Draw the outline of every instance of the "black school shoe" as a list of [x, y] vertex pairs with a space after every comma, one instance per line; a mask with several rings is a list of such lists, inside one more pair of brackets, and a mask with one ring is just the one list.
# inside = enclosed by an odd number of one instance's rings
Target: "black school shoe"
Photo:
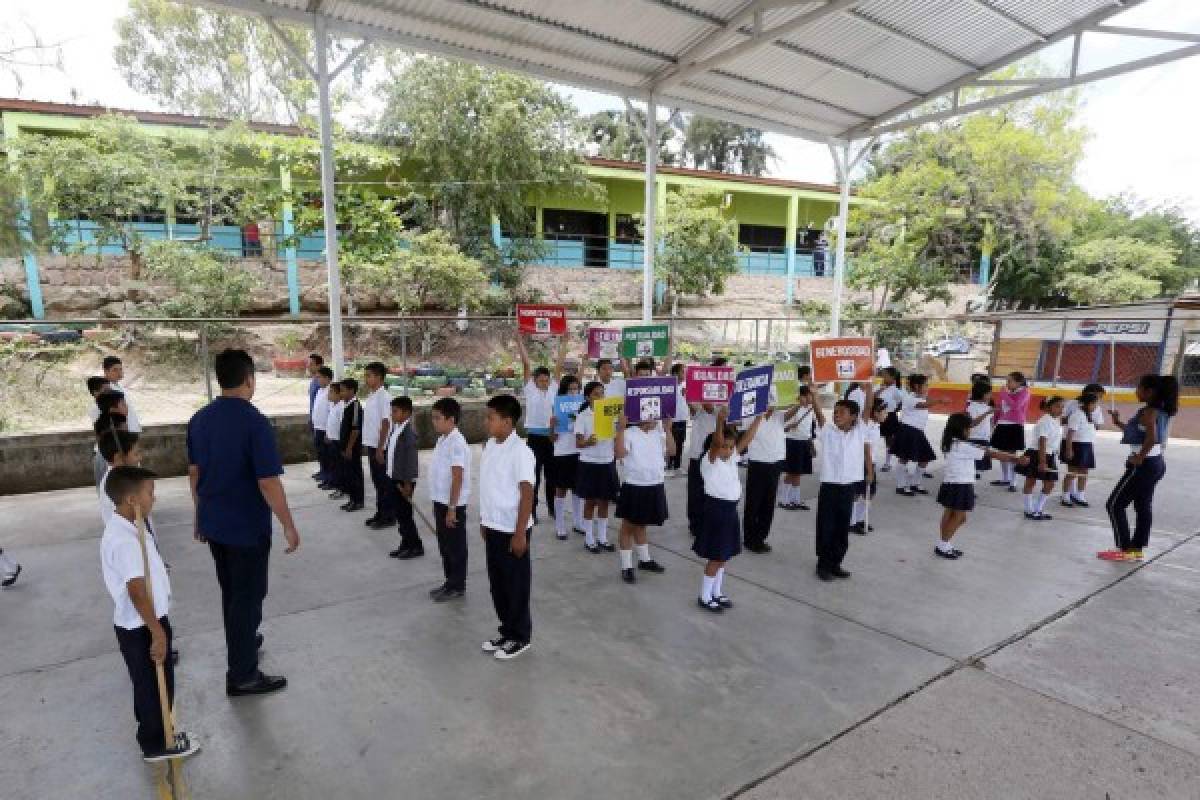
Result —
[[929, 490], [919, 486], [911, 487], [910, 490], [912, 493], [920, 495], [928, 495], [930, 494]]
[[329, 496], [330, 499], [336, 500], [341, 499], [346, 496], [345, 492], [339, 489], [335, 489]]
[[176, 732], [173, 747], [143, 753], [144, 762], [155, 763], [172, 759], [180, 759], [190, 757], [201, 749], [199, 744], [192, 741], [187, 733]]
[[392, 556], [400, 560], [409, 560], [420, 557], [423, 557], [425, 553], [423, 547], [413, 547], [409, 548], [398, 548], [398, 552], [394, 551], [396, 554]]
[[664, 573], [666, 568], [653, 559], [652, 559], [647, 561], [639, 561], [637, 565], [637, 569], [659, 574]]
[[391, 528], [396, 524], [396, 520], [378, 519], [373, 521], [369, 521], [365, 524], [373, 530], [381, 530]]
[[623, 568], [621, 571], [621, 576], [623, 581], [628, 584], [632, 584], [636, 582], [636, 575], [634, 569], [630, 568]]
[[865, 525], [862, 521], [849, 527], [848, 531], [860, 535], [866, 535], [874, 530], [873, 526]]
[[758, 554], [766, 554], [772, 552], [772, 547], [765, 542], [757, 544], [744, 544], [744, 547], [747, 551]]
[[509, 640], [503, 646], [494, 652], [494, 658], [501, 660], [511, 660], [516, 658], [528, 651], [531, 647], [530, 643], [513, 640]]
[[831, 582], [835, 580], [835, 578], [833, 574], [827, 570], [819, 567], [816, 571], [816, 575], [822, 582]]
[[945, 551], [935, 546], [934, 551], [936, 556], [950, 560], [954, 560], [960, 558], [963, 554], [960, 550], [952, 549], [949, 551]]
[[603, 552], [599, 545], [592, 544], [590, 545], [585, 543], [584, 548], [590, 553], [595, 554], [599, 554]]
[[707, 602], [704, 601], [702, 597], [697, 597], [697, 605], [702, 609], [712, 613], [722, 613], [724, 610], [722, 606], [717, 602], [715, 598]]
[[723, 609], [732, 609], [734, 605], [728, 597], [723, 595], [713, 595], [713, 601], [716, 602]]
[[15, 571], [8, 575], [0, 583], [1, 587], [8, 588], [15, 584], [22, 571], [21, 565], [17, 563]]
[[599, 544], [599, 548], [605, 552], [615, 552], [616, 548], [610, 543], [604, 542]]
[[272, 676], [264, 674], [260, 671], [255, 679], [241, 684], [227, 684], [226, 693], [232, 697], [267, 694], [277, 692], [287, 687], [287, 679], [282, 676]]
[[916, 495], [911, 489], [903, 488], [896, 488], [896, 494], [901, 496], [912, 497]]
[[339, 507], [344, 511], [349, 512], [355, 512], [363, 509], [365, 504], [358, 502], [351, 501]]
[[999, 487], [1008, 486], [1009, 482], [1005, 480], [1002, 479], [998, 480], [994, 480], [990, 482], [990, 485]]
[[434, 603], [444, 603], [454, 599], [464, 598], [465, 594], [465, 589], [456, 589], [446, 588], [432, 598]]
[[827, 571], [835, 578], [842, 579], [847, 579], [851, 577], [852, 573], [839, 567], [831, 568]]

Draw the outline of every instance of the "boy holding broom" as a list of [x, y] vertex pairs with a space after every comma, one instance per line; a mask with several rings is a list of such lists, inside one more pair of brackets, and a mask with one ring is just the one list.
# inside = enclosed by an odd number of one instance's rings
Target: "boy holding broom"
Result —
[[101, 540], [101, 556], [104, 581], [114, 603], [114, 626], [117, 640], [133, 686], [135, 717], [138, 723], [137, 738], [147, 763], [191, 756], [201, 748], [185, 733], [177, 732], [171, 744], [164, 742], [164, 711], [161, 707], [156, 666], [161, 665], [165, 680], [168, 703], [174, 703], [174, 672], [171, 660], [166, 658], [171, 646], [172, 631], [168, 616], [170, 593], [169, 578], [153, 536], [144, 536], [145, 561], [137, 525], [139, 515], [143, 520], [151, 513], [154, 503], [154, 473], [141, 467], [115, 466], [108, 474], [105, 490], [116, 510], [107, 523]]

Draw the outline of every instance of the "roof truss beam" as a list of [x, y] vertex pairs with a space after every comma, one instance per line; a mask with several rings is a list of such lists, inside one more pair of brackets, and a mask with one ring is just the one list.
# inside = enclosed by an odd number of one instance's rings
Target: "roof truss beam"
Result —
[[[962, 88], [1053, 44], [1094, 29], [1109, 18], [1146, 2], [1146, 0], [1113, 0], [1109, 5], [1082, 18], [1074, 24], [1058, 32], [1043, 42], [1033, 43], [989, 64], [976, 68], [970, 73], [946, 83], [922, 97], [905, 103], [867, 123], [856, 125], [842, 132], [842, 138], [860, 138], [889, 120], [918, 108], [936, 98], [949, 95]], [[898, 122], [887, 126], [895, 131], [909, 126]], [[1078, 53], [1072, 57], [1077, 70]], [[1043, 84], [1038, 91], [1048, 91]]]
[[1037, 29], [1011, 13], [994, 5], [988, 0], [969, 0], [972, 4], [990, 13], [1003, 19], [1039, 41], [1046, 42], [1047, 36]]
[[[910, 128], [929, 123], [942, 121], [958, 115], [985, 110], [1054, 91], [1066, 89], [1200, 55], [1200, 42], [1164, 53], [1072, 76], [1038, 82], [1028, 88], [984, 100], [955, 106], [948, 110], [921, 115], [890, 124], [873, 126], [865, 131], [865, 135], [877, 136]], [[975, 83], [970, 85], [1028, 85], [1030, 81], [991, 81], [984, 84]]]
[[740, 13], [679, 55], [677, 64], [649, 81], [649, 87], [657, 91], [684, 82], [689, 79], [772, 43], [777, 39], [791, 34], [825, 17], [851, 8], [863, 0], [828, 0], [825, 4], [794, 19], [767, 29], [762, 28], [760, 19], [749, 37], [714, 54], [700, 57], [716, 41], [732, 32], [738, 32], [745, 23], [747, 14], [753, 17], [761, 13], [760, 3], [754, 2]]

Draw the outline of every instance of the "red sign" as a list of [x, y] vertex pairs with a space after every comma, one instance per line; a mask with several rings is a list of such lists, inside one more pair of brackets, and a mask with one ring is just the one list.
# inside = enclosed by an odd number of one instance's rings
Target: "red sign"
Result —
[[727, 404], [733, 392], [734, 367], [716, 367], [697, 365], [688, 365], [685, 372], [685, 398], [688, 403], [717, 404]]
[[590, 358], [598, 359], [603, 358], [614, 360], [620, 357], [619, 350], [622, 339], [622, 329], [616, 328], [599, 328], [593, 327], [588, 330], [588, 354]]
[[523, 333], [558, 335], [566, 334], [567, 311], [564, 305], [530, 305], [518, 304], [516, 310], [518, 325], [518, 330]]
[[827, 339], [813, 339], [810, 344], [812, 357], [813, 381], [820, 383], [838, 381], [855, 381], [870, 380], [874, 375], [874, 361], [875, 353], [873, 338], [829, 338]]

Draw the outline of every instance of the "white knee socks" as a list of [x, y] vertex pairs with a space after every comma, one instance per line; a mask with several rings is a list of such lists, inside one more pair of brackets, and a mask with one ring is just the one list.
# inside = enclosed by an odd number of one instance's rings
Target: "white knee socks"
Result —
[[1015, 486], [1016, 478], [1015, 465], [1010, 462], [1002, 462], [1001, 467], [1002, 478], [1010, 483], [1009, 484]]
[[572, 510], [573, 520], [573, 526], [583, 530], [582, 521], [584, 518], [584, 499], [572, 493], [573, 511]]
[[596, 529], [595, 536], [597, 541], [602, 545], [608, 544], [607, 534], [608, 518], [606, 517], [599, 517], [594, 520]]
[[586, 518], [582, 518], [581, 528], [584, 532], [585, 536], [585, 544], [590, 547], [596, 544], [594, 533], [594, 520]]
[[859, 498], [854, 501], [851, 520], [851, 524], [854, 525], [865, 521], [866, 505], [865, 499]]
[[7, 576], [11, 575], [16, 571], [17, 567], [16, 563], [2, 550], [0, 550], [0, 574]]
[[647, 562], [651, 561], [650, 553], [648, 544], [635, 544], [635, 549], [637, 553], [639, 562]]
[[625, 550], [621, 549], [619, 553], [622, 569], [632, 569], [633, 565], [633, 550]]
[[554, 497], [555, 523], [556, 534], [560, 537], [565, 536], [567, 531], [565, 515], [566, 497]]
[[1035, 513], [1042, 514], [1049, 498], [1048, 495], [1039, 491], [1037, 497]]
[[725, 567], [719, 569], [718, 568], [712, 589], [713, 596], [718, 597], [723, 596], [722, 588], [725, 571]]
[[904, 464], [900, 464], [895, 471], [896, 489], [907, 489], [909, 484], [908, 467]]
[[908, 478], [908, 484], [910, 488], [919, 488], [921, 484], [922, 474], [923, 470], [919, 465], [911, 461], [907, 466]]
[[703, 602], [707, 603], [711, 602], [714, 591], [714, 585], [717, 579], [714, 577], [710, 577], [705, 574], [702, 578], [702, 589], [700, 597]]

